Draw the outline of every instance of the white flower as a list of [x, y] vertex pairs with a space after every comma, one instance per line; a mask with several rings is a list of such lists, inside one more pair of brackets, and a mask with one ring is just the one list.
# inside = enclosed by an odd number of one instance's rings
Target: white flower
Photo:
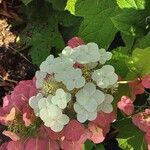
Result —
[[112, 53], [110, 52], [106, 52], [106, 50], [105, 49], [101, 49], [99, 50], [100, 56], [100, 61], [99, 59], [100, 64], [103, 64], [107, 61], [111, 59], [112, 55]]
[[72, 67], [72, 68], [67, 69], [69, 70], [64, 70], [63, 72], [55, 74], [55, 77], [56, 81], [60, 81], [58, 82], [62, 81], [68, 90], [73, 90], [75, 88], [80, 88], [84, 86], [85, 84], [85, 79], [82, 75], [82, 73], [81, 69], [78, 68], [76, 69]]
[[65, 56], [71, 59], [72, 59], [73, 56], [71, 55], [75, 52], [74, 49], [69, 46], [68, 46], [63, 49], [61, 54], [59, 55], [64, 56]]
[[42, 88], [44, 81], [45, 76], [46, 78], [47, 73], [45, 72], [40, 71], [36, 71], [35, 75], [36, 79], [36, 88], [40, 89], [41, 88]]
[[39, 117], [40, 115], [40, 117], [43, 121], [45, 125], [45, 126], [49, 127], [55, 132], [59, 132], [63, 129], [64, 125], [66, 125], [69, 121], [69, 117], [67, 115], [63, 114], [62, 115], [62, 110], [58, 107], [56, 105], [52, 104], [51, 100], [53, 96], [51, 95], [50, 95], [46, 98], [44, 98], [40, 100], [38, 104], [40, 109]]
[[53, 119], [48, 122], [45, 123], [46, 126], [51, 128], [54, 132], [59, 132], [65, 127], [63, 126], [69, 123], [69, 117], [67, 115], [63, 114], [59, 116], [57, 116], [57, 117]]
[[38, 106], [39, 110], [40, 110], [47, 107], [51, 104], [52, 104], [51, 99], [51, 98], [54, 96], [50, 94], [50, 96], [49, 94], [47, 98], [44, 97], [42, 98], [38, 101]]
[[90, 120], [91, 121], [96, 119], [97, 115], [97, 111], [96, 110], [93, 112], [89, 112], [81, 105], [77, 102], [74, 103], [74, 109], [76, 113], [77, 111], [77, 120], [82, 123], [83, 123], [87, 120]]
[[96, 89], [96, 86], [92, 83], [88, 83], [83, 87], [84, 88], [80, 90], [76, 93], [75, 97], [76, 95], [76, 101], [80, 104], [87, 110], [90, 112], [94, 112], [92, 111], [96, 110], [97, 106], [103, 102], [105, 97], [104, 93], [101, 91]]
[[49, 55], [51, 56], [48, 56], [46, 60], [42, 62], [40, 66], [40, 70], [43, 72], [45, 72], [49, 74], [61, 72], [65, 69], [68, 68], [72, 67], [74, 63], [73, 63], [72, 59], [71, 61], [68, 57], [61, 56], [56, 58], [55, 59], [53, 55]]
[[79, 63], [81, 64], [85, 64], [99, 61], [100, 59], [100, 55], [98, 45], [95, 43], [91, 43], [93, 42], [89, 43], [86, 45], [81, 45], [72, 49], [73, 48], [67, 47], [62, 51], [62, 53], [63, 55], [68, 57], [74, 61]]
[[105, 95], [105, 100], [103, 101], [104, 102], [99, 105], [97, 110], [99, 111], [103, 111], [105, 113], [111, 113], [113, 111], [113, 107], [111, 103], [112, 103], [113, 99], [114, 99], [112, 95], [108, 94]]
[[50, 74], [53, 73], [53, 69], [54, 57], [53, 55], [49, 55], [46, 59], [46, 60], [41, 63], [40, 67], [40, 71], [45, 72]]
[[39, 92], [36, 96], [32, 96], [29, 100], [29, 104], [32, 109], [33, 109], [36, 116], [40, 115], [39, 114], [39, 109], [38, 102], [41, 101], [39, 100], [43, 98], [42, 94], [40, 93]]
[[69, 70], [67, 69], [72, 68], [74, 63], [73, 64], [73, 60], [72, 62], [69, 58], [61, 56], [62, 57], [59, 57], [55, 58], [53, 65], [53, 71], [55, 74], [63, 72], [66, 70]]
[[82, 88], [84, 89], [79, 90], [75, 96], [76, 96], [76, 101], [78, 102], [74, 104], [74, 108], [76, 112], [78, 117], [76, 118], [80, 118], [79, 121], [95, 119], [96, 114], [98, 105], [100, 105], [104, 100], [105, 96], [103, 92], [96, 89], [96, 86], [92, 83], [88, 83]]
[[97, 85], [101, 88], [107, 88], [114, 85], [117, 81], [118, 80], [118, 76], [117, 75], [114, 71], [115, 71], [113, 66], [109, 65], [106, 65], [104, 66], [100, 69], [94, 71], [92, 75], [92, 78], [95, 82], [96, 80]]
[[83, 86], [84, 86], [85, 82], [84, 76], [83, 78], [82, 75], [82, 71], [79, 69], [75, 69], [73, 66], [73, 62], [67, 58], [63, 57], [59, 57], [58, 60], [56, 57], [56, 62], [54, 64], [54, 71], [55, 75], [54, 73], [55, 80], [59, 82], [63, 82], [67, 88], [69, 90], [73, 90], [75, 88], [79, 88]]
[[71, 99], [71, 94], [70, 93], [66, 93], [63, 89], [57, 89], [55, 96], [52, 97], [51, 102], [56, 105], [60, 108], [62, 109], [66, 108], [67, 104]]

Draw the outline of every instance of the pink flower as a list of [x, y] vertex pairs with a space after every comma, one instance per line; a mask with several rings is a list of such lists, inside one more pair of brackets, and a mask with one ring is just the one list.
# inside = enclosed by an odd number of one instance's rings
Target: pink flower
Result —
[[113, 112], [109, 113], [99, 112], [96, 119], [88, 124], [88, 128], [92, 135], [88, 138], [91, 140], [95, 143], [100, 143], [104, 140], [106, 135], [109, 131], [110, 129], [110, 125], [116, 118], [116, 114]]
[[148, 150], [150, 150], [150, 144], [148, 144]]
[[116, 116], [115, 112], [108, 113], [100, 112], [99, 112], [96, 119], [93, 121], [92, 122], [99, 126], [99, 127], [103, 129], [103, 134], [106, 135], [109, 131], [111, 122], [112, 123], [115, 119], [116, 121]]
[[150, 109], [145, 109], [145, 111], [137, 114], [132, 117], [132, 122], [140, 129], [145, 132], [147, 132], [147, 131], [150, 126]]
[[18, 140], [20, 141], [11, 141], [4, 144], [0, 147], [0, 150], [60, 150], [60, 148], [57, 142], [57, 141], [52, 140], [47, 138], [41, 138], [35, 137], [37, 138], [30, 138], [24, 141]]
[[37, 91], [35, 85], [35, 81], [33, 80], [26, 80], [19, 82], [19, 83], [14, 89], [11, 93], [12, 94], [5, 97], [4, 98], [3, 110], [7, 113], [9, 113], [11, 108], [14, 107], [15, 107], [19, 110], [22, 111], [23, 107], [28, 104], [28, 102], [29, 98], [35, 95], [36, 95]]
[[13, 132], [4, 130], [3, 133], [4, 135], [9, 137], [14, 141], [16, 141], [20, 140], [20, 137], [14, 133]]
[[19, 83], [14, 89], [14, 91], [12, 91], [11, 96], [11, 100], [10, 104], [11, 102], [13, 106], [15, 103], [16, 108], [17, 107], [21, 112], [23, 108], [27, 103], [28, 105], [29, 98], [35, 95], [36, 95], [37, 89], [36, 91], [35, 82], [34, 80], [26, 80], [19, 82]]
[[71, 141], [65, 140], [65, 139], [61, 141], [61, 146], [63, 150], [82, 150], [83, 149], [83, 145], [87, 139], [90, 139], [88, 138], [92, 135], [91, 134], [88, 130], [84, 130], [86, 131], [83, 133], [78, 141]]
[[147, 142], [148, 146], [148, 150], [150, 150], [150, 126], [147, 130], [146, 134], [145, 135], [145, 141]]
[[145, 139], [148, 145], [150, 145], [150, 126], [147, 130], [147, 131], [145, 135]]
[[43, 128], [50, 139], [54, 140], [58, 140], [63, 136], [63, 132], [62, 134], [63, 131], [59, 132], [55, 132], [48, 127], [44, 126], [43, 127]]
[[130, 98], [126, 96], [122, 96], [120, 101], [119, 101], [117, 105], [120, 110], [122, 111], [127, 115], [131, 115], [134, 111], [134, 107], [133, 102]]
[[84, 129], [84, 127], [81, 123], [76, 120], [71, 120], [64, 128], [61, 132], [57, 133], [53, 131], [49, 128], [44, 126], [43, 127], [50, 139], [52, 139], [58, 142], [60, 146], [63, 150], [82, 150], [83, 146], [83, 145], [87, 139], [91, 136], [91, 134], [88, 130]]
[[68, 46], [71, 46], [69, 47], [74, 48], [80, 45], [81, 45], [85, 44], [83, 40], [80, 38], [78, 37], [74, 37], [68, 41]]
[[63, 130], [63, 135], [60, 140], [62, 147], [65, 150], [82, 150], [83, 145], [84, 143], [87, 139], [87, 134], [85, 132], [84, 126], [79, 122], [76, 120], [72, 120], [68, 123], [70, 124], [67, 124]]
[[81, 123], [76, 120], [72, 120], [69, 122], [70, 123], [66, 125], [63, 131], [64, 134], [63, 134], [65, 138], [66, 139], [70, 141], [78, 141], [80, 138], [82, 134], [83, 136], [84, 131], [84, 127]]
[[23, 144], [20, 140], [18, 141], [12, 141], [8, 142], [7, 146], [7, 150], [24, 150], [24, 145]]
[[2, 124], [6, 124], [9, 123], [9, 122], [14, 120], [16, 116], [16, 109], [14, 107], [10, 110], [9, 114], [4, 114], [4, 113], [0, 115], [0, 121]]
[[93, 141], [93, 142], [97, 144], [103, 142], [104, 138], [105, 140], [105, 135], [103, 133], [103, 129], [99, 127], [99, 126], [92, 122], [91, 121], [88, 125], [89, 132], [90, 130], [92, 133], [92, 135], [89, 139]]
[[12, 107], [13, 107], [15, 106], [12, 106], [11, 101], [11, 95], [6, 95], [3, 99], [3, 107], [1, 109], [5, 115], [5, 113], [9, 113]]
[[84, 143], [80, 143], [78, 140], [77, 142], [64, 140], [62, 145], [63, 149], [64, 150], [82, 150], [83, 146]]
[[30, 126], [35, 118], [34, 114], [33, 116], [33, 111], [31, 107], [28, 105], [27, 105], [23, 108], [22, 113], [23, 111], [23, 120], [26, 127]]
[[28, 100], [29, 102], [29, 98], [37, 94], [37, 90], [35, 86], [35, 81], [34, 79], [32, 80], [27, 80], [19, 82], [19, 83], [14, 89], [11, 93], [11, 94], [4, 97], [3, 102], [3, 107], [1, 108], [0, 115], [0, 122], [3, 123], [8, 123], [5, 121], [9, 119], [5, 119], [11, 116], [12, 116], [11, 113], [12, 108], [15, 108], [15, 111], [18, 113], [24, 114], [23, 119], [24, 120], [26, 125], [27, 125], [31, 124], [28, 122], [27, 124], [27, 119], [25, 122], [25, 118], [29, 119], [30, 117], [28, 116], [32, 114], [30, 113], [25, 112], [25, 108], [28, 107], [29, 107]]
[[0, 150], [7, 150], [7, 148], [8, 142], [3, 143], [0, 147]]
[[31, 138], [29, 139], [28, 139], [26, 143], [24, 145], [24, 150], [38, 150], [36, 149], [41, 150], [60, 150], [60, 149], [57, 142], [49, 139], [47, 138], [48, 139], [35, 138]]
[[146, 88], [150, 88], [150, 74], [145, 76], [142, 78], [142, 85]]
[[131, 92], [134, 98], [134, 95], [140, 94], [144, 93], [144, 86], [142, 84], [142, 80], [140, 79], [138, 79], [130, 83], [129, 84], [130, 89], [131, 87]]

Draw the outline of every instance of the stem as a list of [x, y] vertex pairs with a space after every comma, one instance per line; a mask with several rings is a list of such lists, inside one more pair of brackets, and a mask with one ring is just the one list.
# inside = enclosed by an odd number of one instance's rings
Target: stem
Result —
[[121, 84], [126, 84], [131, 83], [136, 81], [119, 81], [116, 83]]

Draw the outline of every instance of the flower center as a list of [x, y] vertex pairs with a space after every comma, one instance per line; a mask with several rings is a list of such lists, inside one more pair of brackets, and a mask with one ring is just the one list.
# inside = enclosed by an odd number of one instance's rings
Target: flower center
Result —
[[143, 119], [147, 121], [148, 122], [150, 122], [150, 114], [143, 113]]
[[83, 76], [87, 82], [91, 82], [92, 81], [90, 68], [88, 66], [84, 66], [82, 69], [82, 72]]

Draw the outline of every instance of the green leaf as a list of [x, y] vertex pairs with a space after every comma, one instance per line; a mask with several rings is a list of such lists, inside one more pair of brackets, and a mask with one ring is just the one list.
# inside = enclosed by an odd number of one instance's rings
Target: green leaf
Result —
[[54, 9], [57, 10], [64, 10], [64, 9], [66, 5], [67, 0], [45, 0], [47, 1], [51, 3], [52, 3]]
[[129, 60], [128, 63], [129, 72], [128, 73], [126, 77], [124, 78], [127, 80], [134, 80], [136, 78], [141, 77], [147, 74], [150, 74], [150, 63], [149, 59], [150, 53], [150, 47], [143, 49], [136, 48], [133, 52], [132, 55]]
[[[96, 146], [94, 150], [105, 150], [104, 146], [102, 145], [104, 144], [100, 144], [96, 145]], [[87, 148], [87, 150], [88, 150], [88, 149]]]
[[[65, 26], [67, 28], [73, 26], [76, 22], [76, 17], [72, 15], [67, 11], [57, 11], [52, 9], [52, 5], [51, 4], [47, 2], [43, 3], [43, 1], [39, 0], [38, 1], [38, 3], [34, 1], [31, 3], [30, 7], [28, 7], [27, 11], [28, 23], [26, 27], [20, 36], [20, 42], [27, 47], [31, 47], [30, 53], [32, 60], [34, 64], [40, 65], [43, 60], [51, 53], [54, 55], [56, 55], [61, 52], [65, 45], [64, 40], [61, 33], [59, 29], [59, 28], [61, 24], [61, 27]], [[78, 16], [77, 19], [78, 21]]]
[[115, 2], [111, 0], [92, 0], [94, 1], [88, 0], [78, 0], [76, 3], [75, 11], [75, 15], [80, 16], [84, 18], [80, 26], [78, 36], [79, 36], [88, 42], [92, 42], [93, 41], [95, 42], [102, 47], [107, 48], [113, 40], [117, 30], [114, 26], [110, 18], [114, 16], [116, 7], [115, 6]]
[[71, 25], [72, 29], [73, 31], [73, 28], [79, 25], [81, 21], [82, 18], [80, 17], [75, 16], [71, 14], [67, 11], [63, 11], [62, 16], [60, 13], [60, 23], [59, 24], [66, 27], [70, 27]]
[[114, 23], [115, 27], [122, 32], [127, 35], [138, 36], [142, 36], [147, 32], [146, 30], [146, 26], [145, 21], [147, 17], [148, 15], [149, 17], [149, 9], [148, 5], [149, 5], [146, 0], [116, 0], [119, 8], [118, 13], [116, 16], [111, 18], [113, 23]]
[[[143, 76], [150, 73], [150, 60], [149, 62], [150, 54], [150, 47], [143, 49], [141, 49], [137, 48], [133, 51], [131, 59], [129, 62], [130, 71], [131, 69], [133, 73], [134, 71], [136, 75], [137, 74], [139, 76]], [[128, 76], [130, 76], [130, 72], [129, 71]]]
[[22, 2], [26, 5], [27, 5], [33, 0], [22, 0]]
[[144, 9], [145, 7], [145, 0], [116, 0], [118, 5], [119, 5], [120, 8], [133, 8], [138, 10], [139, 9]]
[[145, 24], [145, 20], [147, 16], [145, 12], [146, 11], [138, 10], [140, 11], [133, 9], [122, 9], [124, 10], [120, 10], [116, 16], [111, 18], [112, 21], [115, 27], [120, 31], [127, 35], [136, 36], [143, 36], [146, 32]]
[[[44, 22], [33, 22], [26, 27], [24, 37], [26, 44], [27, 45], [32, 46], [31, 49], [30, 53], [32, 60], [34, 64], [40, 65], [42, 61], [44, 61], [48, 55], [51, 53], [53, 48], [55, 51], [56, 52], [52, 54], [55, 54], [61, 51], [65, 45], [62, 37], [58, 29], [58, 25], [59, 19], [58, 21], [57, 15], [51, 14], [51, 16], [49, 16], [48, 20]], [[32, 38], [31, 39], [30, 36], [28, 41], [28, 36], [27, 38], [29, 31], [32, 36]], [[51, 19], [52, 17], [53, 19], [53, 20]]]
[[150, 31], [147, 35], [137, 40], [136, 45], [135, 43], [135, 47], [142, 48], [150, 47]]
[[144, 133], [134, 126], [131, 119], [129, 117], [128, 119], [124, 119], [120, 121], [117, 121], [114, 125], [119, 131], [119, 135], [117, 137], [118, 142], [120, 147], [124, 150], [147, 150], [147, 145], [144, 139]]
[[113, 54], [112, 58], [108, 63], [114, 66], [115, 70], [115, 72], [123, 78], [127, 75], [128, 71], [129, 71], [128, 66], [126, 62], [128, 62], [129, 57], [128, 54], [128, 49], [124, 47], [120, 47], [118, 48], [113, 50], [112, 53]]
[[135, 37], [130, 35], [127, 35], [123, 33], [121, 33], [121, 35], [126, 47], [127, 48], [129, 53], [133, 52], [132, 51], [132, 49], [135, 43]]
[[103, 145], [104, 144], [97, 144], [97, 145], [92, 142], [92, 141], [87, 140], [84, 145], [83, 150], [105, 150], [105, 149]]
[[30, 52], [33, 63], [38, 64], [36, 65], [40, 65], [42, 61], [44, 61], [48, 55], [49, 55], [51, 50], [52, 50], [52, 47], [55, 47], [55, 49], [57, 52], [61, 52], [60, 51], [64, 46], [64, 42], [60, 34], [57, 29], [57, 27], [54, 32], [54, 33], [50, 30], [49, 25], [48, 27], [41, 29], [41, 31], [33, 33], [33, 36], [31, 41], [32, 49], [31, 47], [31, 52]]
[[83, 150], [92, 150], [95, 146], [95, 144], [91, 141], [87, 140], [84, 145]]
[[[42, 61], [44, 61], [46, 57], [50, 54], [51, 45], [48, 39], [47, 40], [47, 36], [45, 32], [44, 34], [43, 32], [41, 33], [34, 33], [31, 44], [32, 44], [31, 52], [30, 53], [32, 60], [33, 63], [39, 65], [40, 65]], [[38, 44], [39, 43], [41, 44]]]
[[78, 0], [67, 0], [67, 3], [65, 9], [66, 10], [70, 11], [71, 14], [75, 14], [75, 5], [77, 1]]

